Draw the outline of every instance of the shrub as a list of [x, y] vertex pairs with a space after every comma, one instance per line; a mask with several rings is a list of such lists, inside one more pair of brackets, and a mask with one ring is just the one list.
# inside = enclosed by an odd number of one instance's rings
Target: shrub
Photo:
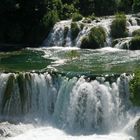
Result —
[[114, 38], [120, 38], [125, 37], [129, 34], [128, 33], [126, 26], [126, 16], [123, 14], [117, 14], [115, 17], [115, 18], [112, 23], [111, 26], [111, 36]]
[[55, 23], [59, 21], [59, 17], [57, 11], [53, 10], [51, 11], [49, 11], [43, 18], [43, 23], [45, 26], [48, 32], [49, 32], [54, 25]]
[[133, 12], [140, 12], [140, 1], [138, 0], [134, 0], [132, 8], [133, 10]]
[[135, 74], [134, 78], [133, 79], [132, 81], [131, 79], [130, 86], [130, 90], [132, 94], [131, 98], [131, 102], [132, 101], [134, 105], [139, 106], [140, 106], [140, 71], [136, 71]]
[[79, 27], [78, 27], [77, 23], [73, 22], [71, 24], [71, 36], [72, 40], [75, 40], [78, 35], [80, 31]]
[[104, 44], [104, 43], [106, 40], [106, 35], [105, 31], [103, 27], [93, 27], [90, 31], [89, 35], [87, 37], [83, 38], [81, 45], [81, 48], [89, 48], [94, 49], [101, 48]]
[[131, 39], [129, 49], [132, 50], [140, 50], [140, 36], [136, 36]]
[[132, 33], [132, 36], [140, 36], [140, 29], [136, 30]]
[[74, 6], [73, 4], [68, 5], [70, 4], [64, 4], [63, 7], [63, 11], [61, 17], [61, 19], [70, 19], [72, 17], [73, 13], [77, 12], [77, 11]]
[[77, 13], [73, 13], [72, 18], [73, 23], [74, 22], [82, 20], [83, 16], [81, 14]]

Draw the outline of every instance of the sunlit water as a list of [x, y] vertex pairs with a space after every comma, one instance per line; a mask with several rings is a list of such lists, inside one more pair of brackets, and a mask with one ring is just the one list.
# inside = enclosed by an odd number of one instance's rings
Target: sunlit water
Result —
[[[0, 118], [5, 120], [10, 120], [11, 123], [0, 124], [0, 130], [0, 134], [5, 133], [2, 138], [0, 135], [0, 140], [71, 140], [134, 140], [134, 126], [137, 120], [140, 118], [139, 109], [134, 109], [129, 99], [130, 94], [129, 89], [129, 82], [133, 76], [124, 74], [120, 76], [120, 74], [124, 73], [132, 74], [135, 70], [140, 68], [140, 51], [120, 50], [124, 45], [129, 44], [133, 31], [140, 28], [135, 18], [127, 15], [127, 26], [129, 33], [129, 37], [121, 40], [113, 47], [106, 47], [111, 45], [110, 28], [111, 23], [114, 17], [106, 17], [90, 23], [84, 23], [84, 28], [80, 30], [75, 42], [72, 42], [71, 37], [71, 32], [70, 28], [71, 20], [58, 22], [54, 27], [48, 38], [44, 42], [42, 48], [34, 49], [29, 48], [18, 52], [0, 53], [0, 85], [0, 109], [1, 111]], [[97, 26], [104, 26], [107, 36], [104, 48], [95, 50], [83, 50], [79, 49], [82, 38], [88, 34], [91, 28]], [[54, 71], [60, 74], [65, 74], [65, 76], [59, 75], [51, 75], [45, 71]], [[107, 81], [105, 79], [107, 75], [112, 75], [113, 80]], [[69, 28], [67, 34], [64, 38], [65, 26]], [[11, 77], [12, 84], [7, 80]], [[94, 80], [89, 76], [95, 75]], [[112, 74], [119, 74], [117, 78]], [[78, 22], [79, 27], [82, 21]], [[8, 86], [11, 90], [6, 90]], [[71, 78], [67, 76], [71, 74]], [[7, 74], [2, 72], [9, 72]], [[86, 75], [87, 77], [81, 76]]]
[[28, 140], [26, 139], [33, 140], [134, 140], [134, 138], [130, 136], [120, 133], [115, 133], [107, 135], [96, 135], [96, 134], [85, 136], [81, 135], [77, 136], [73, 136], [65, 133], [65, 132], [55, 128], [51, 127], [40, 127], [42, 128], [38, 128], [30, 130], [24, 134], [18, 136], [13, 138], [9, 138], [8, 140]]

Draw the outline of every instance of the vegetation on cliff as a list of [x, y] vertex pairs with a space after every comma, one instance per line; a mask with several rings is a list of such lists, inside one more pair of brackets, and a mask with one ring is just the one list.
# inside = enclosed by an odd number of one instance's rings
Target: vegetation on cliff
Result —
[[24, 44], [29, 46], [41, 44], [44, 39], [48, 34], [52, 28], [55, 23], [56, 22], [63, 19], [68, 19], [73, 18], [74, 22], [75, 21], [79, 20], [84, 16], [88, 17], [92, 15], [98, 16], [111, 15], [119, 11], [122, 11], [126, 13], [134, 11], [135, 12], [139, 12], [140, 10], [140, 0], [85, 0], [70, 0], [72, 1], [64, 0], [29, 0], [31, 1], [23, 0], [22, 1], [16, 0], [2, 0], [0, 4], [0, 18], [1, 16], [0, 25], [0, 43], [17, 44]]

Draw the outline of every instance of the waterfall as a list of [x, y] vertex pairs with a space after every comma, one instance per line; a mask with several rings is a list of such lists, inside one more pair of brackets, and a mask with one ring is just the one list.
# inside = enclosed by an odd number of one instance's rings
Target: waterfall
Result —
[[[52, 46], [71, 47], [75, 46], [79, 48], [81, 44], [82, 39], [88, 35], [90, 31], [91, 28], [100, 26], [104, 28], [107, 36], [105, 44], [103, 47], [111, 47], [112, 45], [112, 39], [110, 36], [110, 26], [114, 18], [115, 17], [111, 16], [109, 17], [103, 17], [92, 21], [92, 20], [88, 23], [83, 20], [76, 22], [79, 28], [79, 32], [75, 40], [72, 40], [71, 31], [71, 25], [72, 21], [70, 20], [68, 20], [57, 22], [52, 30], [49, 35], [43, 43], [43, 46], [52, 47]], [[140, 29], [140, 24], [139, 26], [140, 20], [140, 19], [131, 15], [127, 15], [127, 28], [129, 36], [128, 37], [119, 39], [118, 43], [113, 47], [123, 49], [129, 49], [129, 43], [132, 37], [132, 34], [135, 30]]]
[[107, 37], [106, 43], [107, 43], [109, 47], [110, 43], [110, 37], [109, 39], [110, 25], [112, 20], [111, 18], [105, 19], [107, 18], [104, 18], [98, 21], [91, 21], [91, 23], [85, 23], [84, 20], [76, 22], [76, 23], [78, 26], [80, 31], [79, 32], [75, 40], [72, 40], [71, 33], [71, 25], [72, 21], [70, 20], [57, 22], [52, 30], [49, 35], [43, 43], [43, 46], [48, 46], [46, 47], [54, 46], [58, 46], [71, 47], [75, 46], [80, 47], [82, 38], [89, 34], [90, 30], [92, 27], [96, 27], [100, 26], [104, 27]]
[[51, 118], [55, 125], [61, 128], [71, 130], [88, 132], [97, 133], [107, 133], [114, 130], [125, 127], [129, 120], [128, 113], [126, 112], [130, 109], [131, 104], [129, 100], [129, 82], [132, 77], [130, 76], [122, 75], [112, 82], [106, 79], [110, 78], [103, 77], [99, 78], [98, 76], [95, 80], [82, 76], [79, 78], [77, 77], [69, 78], [65, 76], [57, 75], [46, 73], [41, 74], [33, 73], [25, 73], [15, 74], [12, 73], [8, 74], [0, 74], [0, 81], [1, 85], [0, 92], [1, 97], [0, 100], [0, 105], [1, 109], [0, 112], [0, 116], [1, 120], [12, 120], [13, 118], [16, 120], [24, 120], [28, 121], [39, 120], [44, 122]]

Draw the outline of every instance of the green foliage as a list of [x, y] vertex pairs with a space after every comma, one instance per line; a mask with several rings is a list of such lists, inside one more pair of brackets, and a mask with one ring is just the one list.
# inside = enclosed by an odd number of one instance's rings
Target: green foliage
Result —
[[58, 20], [59, 22], [59, 19], [57, 11], [51, 10], [53, 11], [49, 11], [43, 18], [43, 22], [47, 30], [50, 31], [50, 30], [54, 25]]
[[88, 16], [93, 14], [95, 9], [94, 10], [95, 5], [94, 0], [79, 0], [79, 6], [78, 4], [80, 12], [80, 13], [85, 16]]
[[140, 0], [134, 0], [132, 8], [133, 10], [133, 12], [140, 12]]
[[128, 33], [126, 25], [126, 16], [123, 14], [116, 14], [115, 18], [112, 23], [111, 26], [111, 36], [114, 38], [120, 38], [125, 37], [129, 34]]
[[132, 50], [140, 50], [140, 36], [136, 36], [131, 39], [129, 49]]
[[73, 13], [77, 12], [77, 10], [74, 6], [73, 4], [67, 4], [67, 3], [63, 5], [63, 9], [62, 12], [63, 10], [61, 17], [61, 19], [70, 19], [72, 17]]
[[62, 12], [63, 5], [61, 0], [44, 0], [45, 2], [46, 7], [47, 5], [47, 11], [53, 11], [51, 10], [57, 11], [57, 13], [59, 16]]
[[[60, 19], [68, 19], [72, 18], [74, 22], [82, 19], [82, 15], [88, 17], [85, 21], [86, 23], [90, 23], [91, 21], [95, 19], [93, 12], [97, 16], [110, 15], [115, 13], [116, 11], [131, 12], [132, 6], [133, 3], [133, 11], [136, 12], [140, 11], [140, 0], [27, 0], [19, 0], [21, 1], [15, 0], [1, 0], [0, 9], [0, 18], [1, 16], [0, 25], [0, 42], [3, 43], [20, 43], [28, 45], [39, 44], [41, 44], [43, 39], [46, 37], [55, 23], [56, 22]], [[126, 36], [126, 34], [127, 30], [124, 31], [121, 27], [125, 25], [125, 19], [123, 23], [122, 21], [124, 20], [119, 20], [114, 22], [113, 24], [119, 24], [120, 28], [118, 27], [113, 27], [117, 25], [112, 25], [112, 28], [115, 28], [112, 34], [116, 37], [121, 36]], [[123, 30], [119, 30], [117, 34], [118, 28]]]
[[132, 36], [140, 36], [140, 29], [138, 29], [136, 30], [132, 33]]
[[72, 40], [75, 40], [78, 35], [80, 31], [80, 30], [76, 22], [72, 22], [71, 25], [71, 36]]
[[[0, 25], [0, 31], [1, 29], [0, 38], [0, 42], [3, 43], [22, 43], [28, 45], [30, 45], [41, 44], [43, 39], [50, 30], [50, 26], [53, 26], [55, 19], [59, 17], [62, 12], [62, 4], [61, 0], [32, 0], [28, 1], [24, 0], [20, 1], [14, 0], [2, 0], [0, 6], [0, 18], [1, 16]], [[45, 17], [47, 19], [48, 17], [49, 21], [44, 22]], [[49, 23], [53, 25], [51, 25], [47, 24]], [[52, 19], [49, 17], [52, 16]]]
[[72, 16], [72, 21], [74, 22], [82, 20], [83, 16], [82, 15], [78, 13], [74, 13]]
[[88, 36], [88, 37], [83, 38], [81, 45], [81, 48], [89, 48], [94, 49], [101, 48], [104, 44], [104, 43], [106, 40], [106, 36], [105, 29], [102, 27], [93, 27], [90, 32]]
[[131, 101], [132, 101], [134, 105], [139, 106], [140, 106], [140, 71], [136, 71], [135, 74], [134, 78], [133, 79], [132, 81], [131, 79], [130, 86], [130, 90], [132, 94]]
[[132, 8], [133, 0], [116, 0], [117, 6], [118, 11], [125, 12], [126, 13], [131, 12]]
[[72, 60], [72, 59], [77, 58], [81, 57], [80, 56], [79, 52], [76, 50], [72, 50], [66, 53], [66, 57], [67, 57]]
[[95, 9], [94, 13], [99, 16], [104, 15], [110, 15], [115, 13], [117, 9], [117, 7], [116, 0], [94, 0]]

